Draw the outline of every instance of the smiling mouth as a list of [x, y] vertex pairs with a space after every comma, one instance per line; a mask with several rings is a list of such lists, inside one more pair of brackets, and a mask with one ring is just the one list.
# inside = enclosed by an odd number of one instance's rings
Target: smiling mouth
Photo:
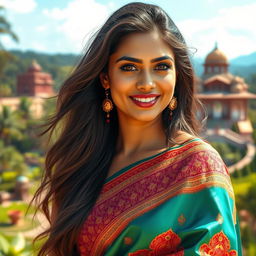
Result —
[[135, 101], [146, 102], [150, 102], [156, 100], [157, 97], [143, 98], [132, 97], [132, 99], [137, 100]]
[[130, 97], [132, 100], [137, 106], [145, 108], [153, 106], [157, 101], [159, 97], [160, 96], [148, 97], [140, 97], [142, 96], [138, 97], [130, 96]]

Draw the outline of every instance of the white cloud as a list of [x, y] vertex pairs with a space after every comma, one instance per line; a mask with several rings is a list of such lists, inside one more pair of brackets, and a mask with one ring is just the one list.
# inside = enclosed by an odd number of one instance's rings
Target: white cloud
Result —
[[16, 13], [29, 13], [33, 11], [36, 8], [37, 4], [35, 0], [0, 0], [0, 6], [3, 6], [8, 9], [11, 10]]
[[[109, 13], [109, 6], [105, 6], [100, 4], [93, 0], [86, 0], [88, 1], [80, 0], [74, 0], [69, 2], [67, 6], [62, 9], [58, 8], [48, 9], [43, 10], [43, 14], [50, 18], [55, 23], [57, 28], [57, 32], [64, 34], [68, 42], [72, 47], [72, 51], [81, 51], [88, 38], [106, 19]], [[110, 4], [111, 7], [114, 4]]]
[[31, 46], [33, 49], [33, 50], [41, 52], [42, 51], [43, 52], [47, 51], [47, 49], [46, 45], [43, 44], [37, 41], [33, 41], [32, 43], [31, 41]]
[[248, 54], [256, 50], [256, 36], [255, 23], [256, 3], [248, 5], [238, 6], [226, 9], [221, 9], [216, 17], [205, 20], [195, 19], [182, 21], [178, 25], [187, 41], [189, 45], [198, 49], [197, 56], [203, 57], [212, 50], [216, 41], [218, 42], [219, 48], [221, 50], [226, 54], [228, 58], [233, 58], [240, 55]]
[[38, 26], [34, 29], [38, 32], [44, 32], [48, 30], [49, 29], [48, 26], [44, 25], [39, 25], [41, 26]]

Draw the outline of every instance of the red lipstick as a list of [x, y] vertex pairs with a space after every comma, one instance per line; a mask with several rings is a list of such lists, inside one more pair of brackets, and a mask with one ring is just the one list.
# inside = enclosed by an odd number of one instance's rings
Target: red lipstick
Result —
[[131, 100], [138, 106], [144, 108], [148, 108], [153, 106], [157, 101], [160, 95], [158, 94], [139, 94], [141, 95], [136, 95], [130, 96]]

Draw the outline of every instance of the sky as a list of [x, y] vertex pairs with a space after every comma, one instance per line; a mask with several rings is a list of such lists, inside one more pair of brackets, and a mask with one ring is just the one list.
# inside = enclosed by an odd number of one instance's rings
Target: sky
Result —
[[[91, 36], [105, 22], [109, 15], [123, 5], [134, 1], [120, 0], [9, 0], [0, 0], [0, 5], [6, 8], [5, 15], [12, 26], [12, 30], [19, 36], [19, 43], [15, 43], [8, 36], [1, 36], [1, 41], [7, 49], [31, 50], [48, 53], [71, 53], [80, 54]], [[173, 20], [181, 31], [187, 43], [196, 58], [204, 58], [214, 47], [217, 41], [218, 47], [230, 59], [243, 55], [247, 55], [256, 51], [256, 0], [164, 0], [144, 1], [140, 1], [155, 4], [163, 8]]]

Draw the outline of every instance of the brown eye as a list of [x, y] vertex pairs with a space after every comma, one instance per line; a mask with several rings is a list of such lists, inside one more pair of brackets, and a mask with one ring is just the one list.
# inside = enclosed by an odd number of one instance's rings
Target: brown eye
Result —
[[135, 66], [131, 64], [128, 64], [121, 66], [120, 69], [127, 72], [132, 71], [137, 71], [137, 70], [136, 66]]
[[155, 70], [165, 70], [163, 71], [168, 70], [172, 67], [168, 64], [165, 63], [162, 63], [158, 64], [155, 68]]

